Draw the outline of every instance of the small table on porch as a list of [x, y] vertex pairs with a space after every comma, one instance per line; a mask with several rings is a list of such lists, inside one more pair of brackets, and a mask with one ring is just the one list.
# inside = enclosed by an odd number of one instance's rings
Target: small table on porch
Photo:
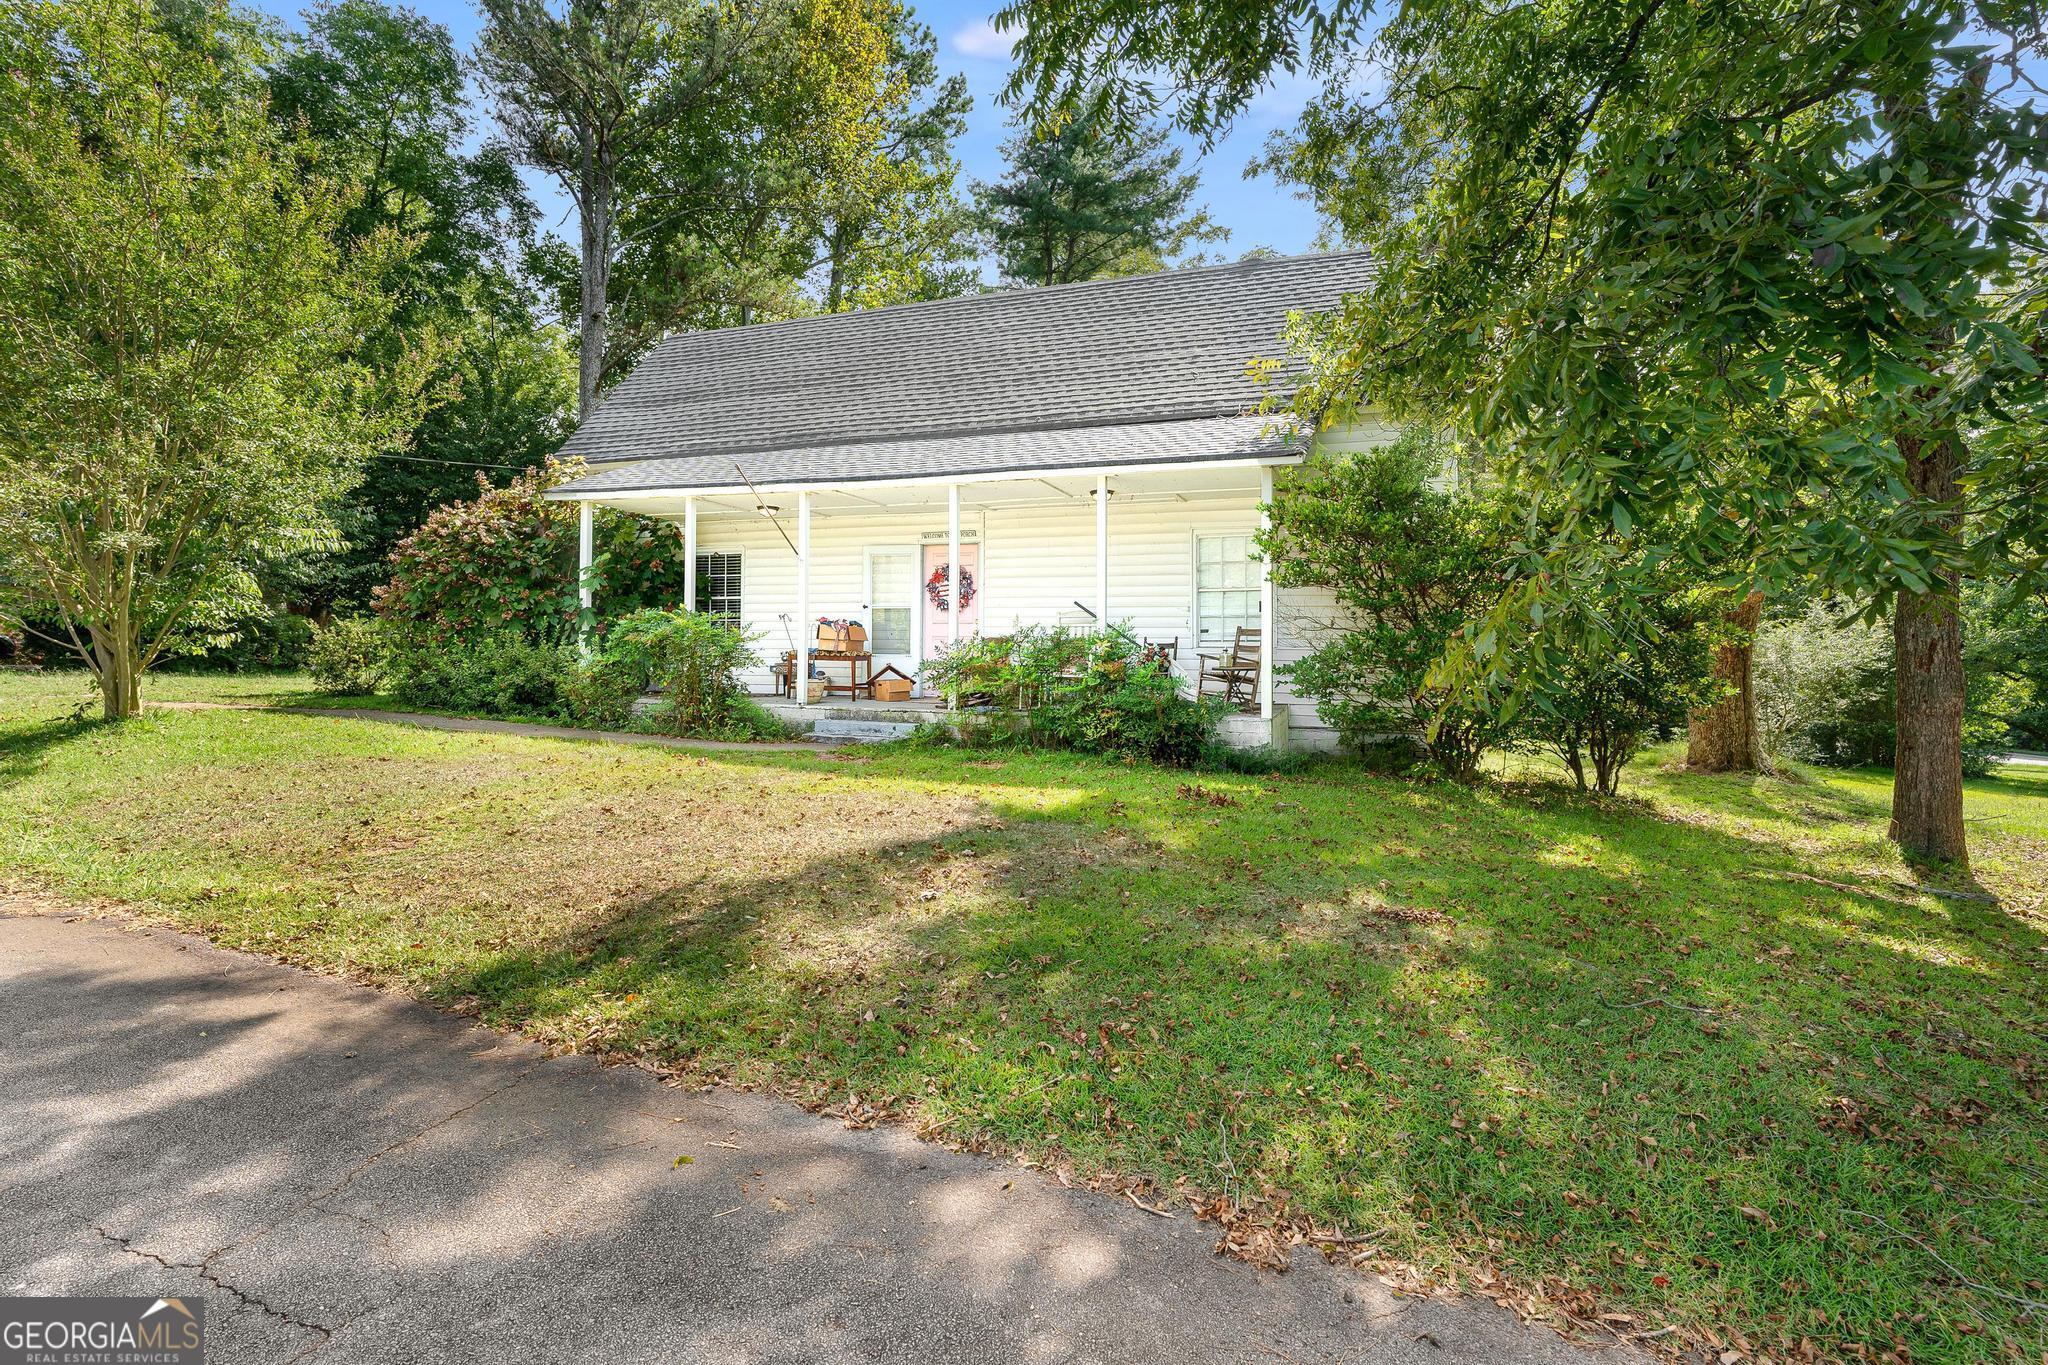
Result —
[[849, 676], [845, 685], [835, 682], [827, 675], [824, 688], [827, 696], [843, 694], [853, 699], [873, 698], [873, 657], [871, 652], [831, 651], [813, 648], [811, 655], [812, 664], [820, 664], [844, 662], [848, 664]]

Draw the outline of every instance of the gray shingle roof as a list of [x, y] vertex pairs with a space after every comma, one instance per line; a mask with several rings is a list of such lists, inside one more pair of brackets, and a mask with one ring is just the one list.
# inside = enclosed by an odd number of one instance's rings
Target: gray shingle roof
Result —
[[[1324, 310], [1369, 284], [1374, 268], [1364, 252], [1263, 260], [1067, 286], [1019, 290], [669, 337], [657, 346], [578, 429], [562, 451], [595, 463], [659, 461], [667, 487], [730, 485], [737, 456], [755, 481], [800, 482], [1053, 467], [1064, 453], [1080, 464], [1099, 464], [1106, 444], [1159, 452], [1130, 461], [1217, 458], [1244, 453], [1267, 423], [1241, 424], [1264, 391], [1245, 374], [1249, 360], [1282, 357], [1281, 331], [1289, 312]], [[601, 473], [572, 486], [582, 492], [617, 474], [644, 488], [655, 469]], [[1193, 419], [1236, 418], [1227, 429]]]
[[1282, 417], [1228, 416], [1171, 422], [1113, 425], [803, 447], [786, 450], [645, 460], [615, 465], [556, 489], [556, 495], [675, 489], [737, 488], [744, 478], [759, 486], [995, 473], [1013, 470], [1054, 470], [1127, 465], [1187, 463], [1280, 454], [1298, 448]]

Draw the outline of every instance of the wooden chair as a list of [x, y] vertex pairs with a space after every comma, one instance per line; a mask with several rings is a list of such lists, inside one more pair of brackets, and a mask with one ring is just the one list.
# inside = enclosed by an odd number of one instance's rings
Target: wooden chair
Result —
[[796, 657], [795, 651], [785, 651], [779, 660], [771, 666], [771, 675], [773, 680], [774, 696], [786, 696], [793, 700], [797, 696], [795, 685]]
[[1163, 659], [1171, 665], [1178, 665], [1178, 648], [1180, 641], [1178, 636], [1163, 640], [1141, 640], [1142, 649], [1157, 658]]
[[1256, 705], [1260, 669], [1261, 633], [1260, 628], [1240, 627], [1236, 630], [1233, 646], [1225, 652], [1206, 652], [1198, 654], [1201, 665], [1198, 676], [1198, 691], [1206, 691], [1209, 681], [1220, 683], [1226, 700], [1246, 710]]

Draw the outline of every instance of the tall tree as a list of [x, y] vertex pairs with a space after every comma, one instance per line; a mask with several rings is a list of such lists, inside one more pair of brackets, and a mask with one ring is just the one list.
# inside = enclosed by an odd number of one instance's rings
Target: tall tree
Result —
[[964, 76], [938, 77], [936, 42], [931, 30], [898, 5], [893, 16], [890, 61], [882, 76], [890, 89], [902, 91], [897, 110], [884, 122], [882, 139], [864, 159], [860, 174], [850, 175], [825, 196], [815, 229], [818, 302], [826, 312], [959, 295], [978, 287], [973, 213], [954, 190], [961, 169], [952, 145], [964, 132], [972, 100]]
[[616, 247], [617, 192], [622, 171], [671, 125], [721, 97], [731, 72], [758, 36], [768, 6], [749, 0], [731, 4], [673, 0], [569, 0], [560, 12], [547, 0], [482, 0], [487, 20], [479, 45], [482, 69], [521, 156], [559, 179], [579, 210], [579, 418], [595, 408], [604, 365], [609, 284]]
[[96, 678], [110, 720], [139, 711], [142, 674], [181, 639], [229, 616], [252, 592], [252, 566], [269, 555], [333, 543], [326, 507], [359, 473], [363, 456], [399, 440], [418, 411], [418, 358], [381, 375], [355, 361], [356, 337], [383, 324], [391, 305], [379, 287], [406, 249], [391, 233], [370, 234], [344, 253], [334, 236], [351, 197], [347, 184], [304, 172], [309, 150], [269, 118], [254, 26], [223, 9], [193, 7], [171, 30], [147, 0], [45, 1], [0, 10], [0, 232], [0, 554], [32, 598], [19, 606], [51, 615]]
[[1091, 99], [1050, 127], [1021, 132], [1004, 145], [1009, 174], [994, 184], [977, 183], [973, 189], [1006, 279], [1039, 286], [1159, 270], [1193, 243], [1219, 240], [1228, 234], [1192, 203], [1199, 177], [1181, 170], [1182, 153], [1168, 145], [1168, 132], [1157, 127], [1118, 128], [1106, 114], [1103, 102]]
[[905, 13], [888, 0], [801, 0], [782, 11], [728, 76], [726, 97], [673, 122], [619, 177], [619, 250], [612, 277], [612, 314], [602, 381], [609, 384], [662, 336], [686, 328], [737, 324], [816, 311], [805, 285], [827, 269], [835, 226], [844, 221], [848, 250], [881, 245], [880, 232], [922, 183], [902, 166], [890, 135], [916, 109], [910, 72], [895, 58]]
[[[736, 295], [747, 309], [745, 284], [787, 282], [785, 207], [834, 182], [844, 162], [871, 154], [904, 92], [900, 81], [886, 78], [891, 27], [900, 12], [886, 0], [569, 0], [559, 14], [550, 0], [483, 0], [489, 19], [481, 41], [483, 68], [522, 156], [561, 179], [578, 207], [579, 416], [589, 414], [602, 387], [666, 330]], [[633, 289], [622, 337], [612, 338], [614, 270]]]
[[269, 74], [273, 114], [304, 134], [317, 149], [320, 168], [351, 183], [357, 191], [341, 225], [343, 241], [389, 228], [418, 238], [401, 286], [399, 323], [419, 311], [438, 307], [486, 269], [508, 265], [534, 224], [535, 211], [501, 142], [487, 142], [473, 153], [463, 150], [473, 132], [461, 62], [447, 28], [380, 0], [329, 0], [307, 11], [305, 30], [290, 37]]
[[[1136, 25], [1137, 0], [1049, 0], [1007, 12], [1028, 26], [1019, 85], [1049, 100], [1087, 95], [1106, 65], [1141, 112], [1151, 66], [1176, 76], [1164, 97], [1187, 125], [1215, 129], [1279, 69], [1320, 69], [1334, 76], [1284, 158], [1347, 234], [1381, 254], [1382, 274], [1327, 338], [1326, 394], [1456, 418], [1472, 440], [1557, 491], [1573, 511], [1451, 663], [1471, 687], [1516, 688], [1496, 646], [1532, 612], [1561, 629], [1577, 615], [1545, 610], [1599, 568], [1598, 535], [1672, 527], [1662, 547], [1720, 571], [1747, 560], [1767, 593], [1805, 578], [1893, 616], [1897, 641], [1899, 748], [1891, 834], [1910, 857], [1962, 862], [1960, 582], [1969, 576], [2038, 575], [2048, 467], [2035, 453], [2048, 405], [2041, 370], [2043, 120], [2028, 67], [2042, 55], [2039, 15], [2028, 0], [1749, 0], [1700, 7], [1653, 0], [1474, 9], [1445, 0], [1405, 4], [1368, 40], [1363, 0], [1293, 0], [1281, 7], [1175, 6], [1163, 22]], [[1800, 417], [1759, 441], [1739, 416], [1769, 406]], [[1360, 55], [1378, 62], [1381, 84], [1351, 79]]]
[[532, 247], [536, 214], [503, 143], [488, 141], [469, 151], [474, 132], [461, 60], [446, 28], [379, 0], [334, 0], [308, 11], [304, 33], [292, 36], [270, 74], [273, 115], [312, 143], [324, 171], [348, 178], [356, 193], [338, 231], [341, 246], [378, 231], [403, 233], [415, 251], [394, 284], [397, 305], [385, 326], [363, 338], [360, 357], [377, 366], [429, 336], [439, 340], [444, 358], [437, 374], [447, 398], [423, 419], [406, 452], [377, 459], [335, 514], [346, 548], [282, 567], [276, 587], [313, 614], [366, 605], [370, 588], [385, 580], [390, 549], [436, 505], [473, 495], [479, 470], [499, 480], [542, 459], [559, 443], [574, 402], [574, 360], [557, 328], [537, 317], [533, 286], [521, 274]]

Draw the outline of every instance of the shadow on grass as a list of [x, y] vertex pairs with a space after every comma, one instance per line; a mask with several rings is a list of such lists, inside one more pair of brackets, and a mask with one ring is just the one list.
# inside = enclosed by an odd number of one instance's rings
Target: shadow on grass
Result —
[[1958, 1289], [1918, 1247], [1877, 1237], [1856, 1209], [1909, 1229], [1983, 1283], [2019, 1285], [2046, 1228], [2016, 1173], [2042, 1162], [2039, 930], [1976, 905], [1937, 904], [1811, 874], [1760, 822], [1868, 816], [1869, 802], [1833, 791], [1712, 779], [1715, 805], [1756, 824], [1737, 833], [1545, 790], [1512, 797], [1409, 784], [1081, 773], [1074, 802], [1030, 801], [1044, 770], [1022, 762], [972, 774], [992, 826], [808, 858], [710, 889], [686, 880], [616, 903], [571, 931], [443, 971], [431, 989], [562, 1045], [640, 1055], [826, 1102], [896, 1108], [963, 1142], [1015, 1142], [1363, 1230], [1401, 1257], [1437, 1265], [1478, 1260], [1679, 1318], [1787, 1327], [1839, 1345], [1901, 1337], [1935, 1357], [1982, 1317], [2016, 1331], [2010, 1307]]
[[[1484, 1262], [1679, 1321], [1729, 1321], [1840, 1345], [1903, 1339], [1918, 1358], [1956, 1357], [1963, 1324], [2016, 1333], [2012, 1306], [1964, 1291], [1913, 1243], [1876, 1237], [1854, 1209], [1908, 1231], [1981, 1284], [2022, 1287], [2048, 1231], [2030, 1172], [2043, 1169], [2040, 929], [2017, 918], [1857, 880], [1882, 831], [1869, 798], [1828, 786], [1653, 775], [1654, 806], [1586, 800], [1553, 788], [1480, 791], [1324, 774], [1260, 778], [1168, 773], [1031, 756], [695, 754], [668, 759], [511, 744], [416, 752], [390, 789], [410, 804], [476, 802], [489, 816], [407, 828], [396, 852], [348, 843], [330, 820], [281, 896], [343, 890], [351, 912], [294, 926], [292, 955], [394, 977], [562, 1047], [652, 1058], [826, 1102], [898, 1109], [957, 1141], [1015, 1143], [1340, 1224], [1416, 1262]], [[794, 812], [810, 812], [827, 836], [775, 848]], [[515, 769], [498, 804], [467, 769]], [[652, 840], [683, 826], [730, 833], [696, 845]], [[931, 816], [965, 801], [978, 818], [941, 833]], [[244, 906], [244, 941], [260, 948], [266, 910]], [[544, 806], [515, 802], [520, 782], [555, 793]], [[217, 930], [232, 901], [187, 912]]]
[[0, 789], [17, 786], [35, 776], [45, 765], [55, 751], [118, 723], [86, 715], [82, 710], [67, 716], [0, 727]]

